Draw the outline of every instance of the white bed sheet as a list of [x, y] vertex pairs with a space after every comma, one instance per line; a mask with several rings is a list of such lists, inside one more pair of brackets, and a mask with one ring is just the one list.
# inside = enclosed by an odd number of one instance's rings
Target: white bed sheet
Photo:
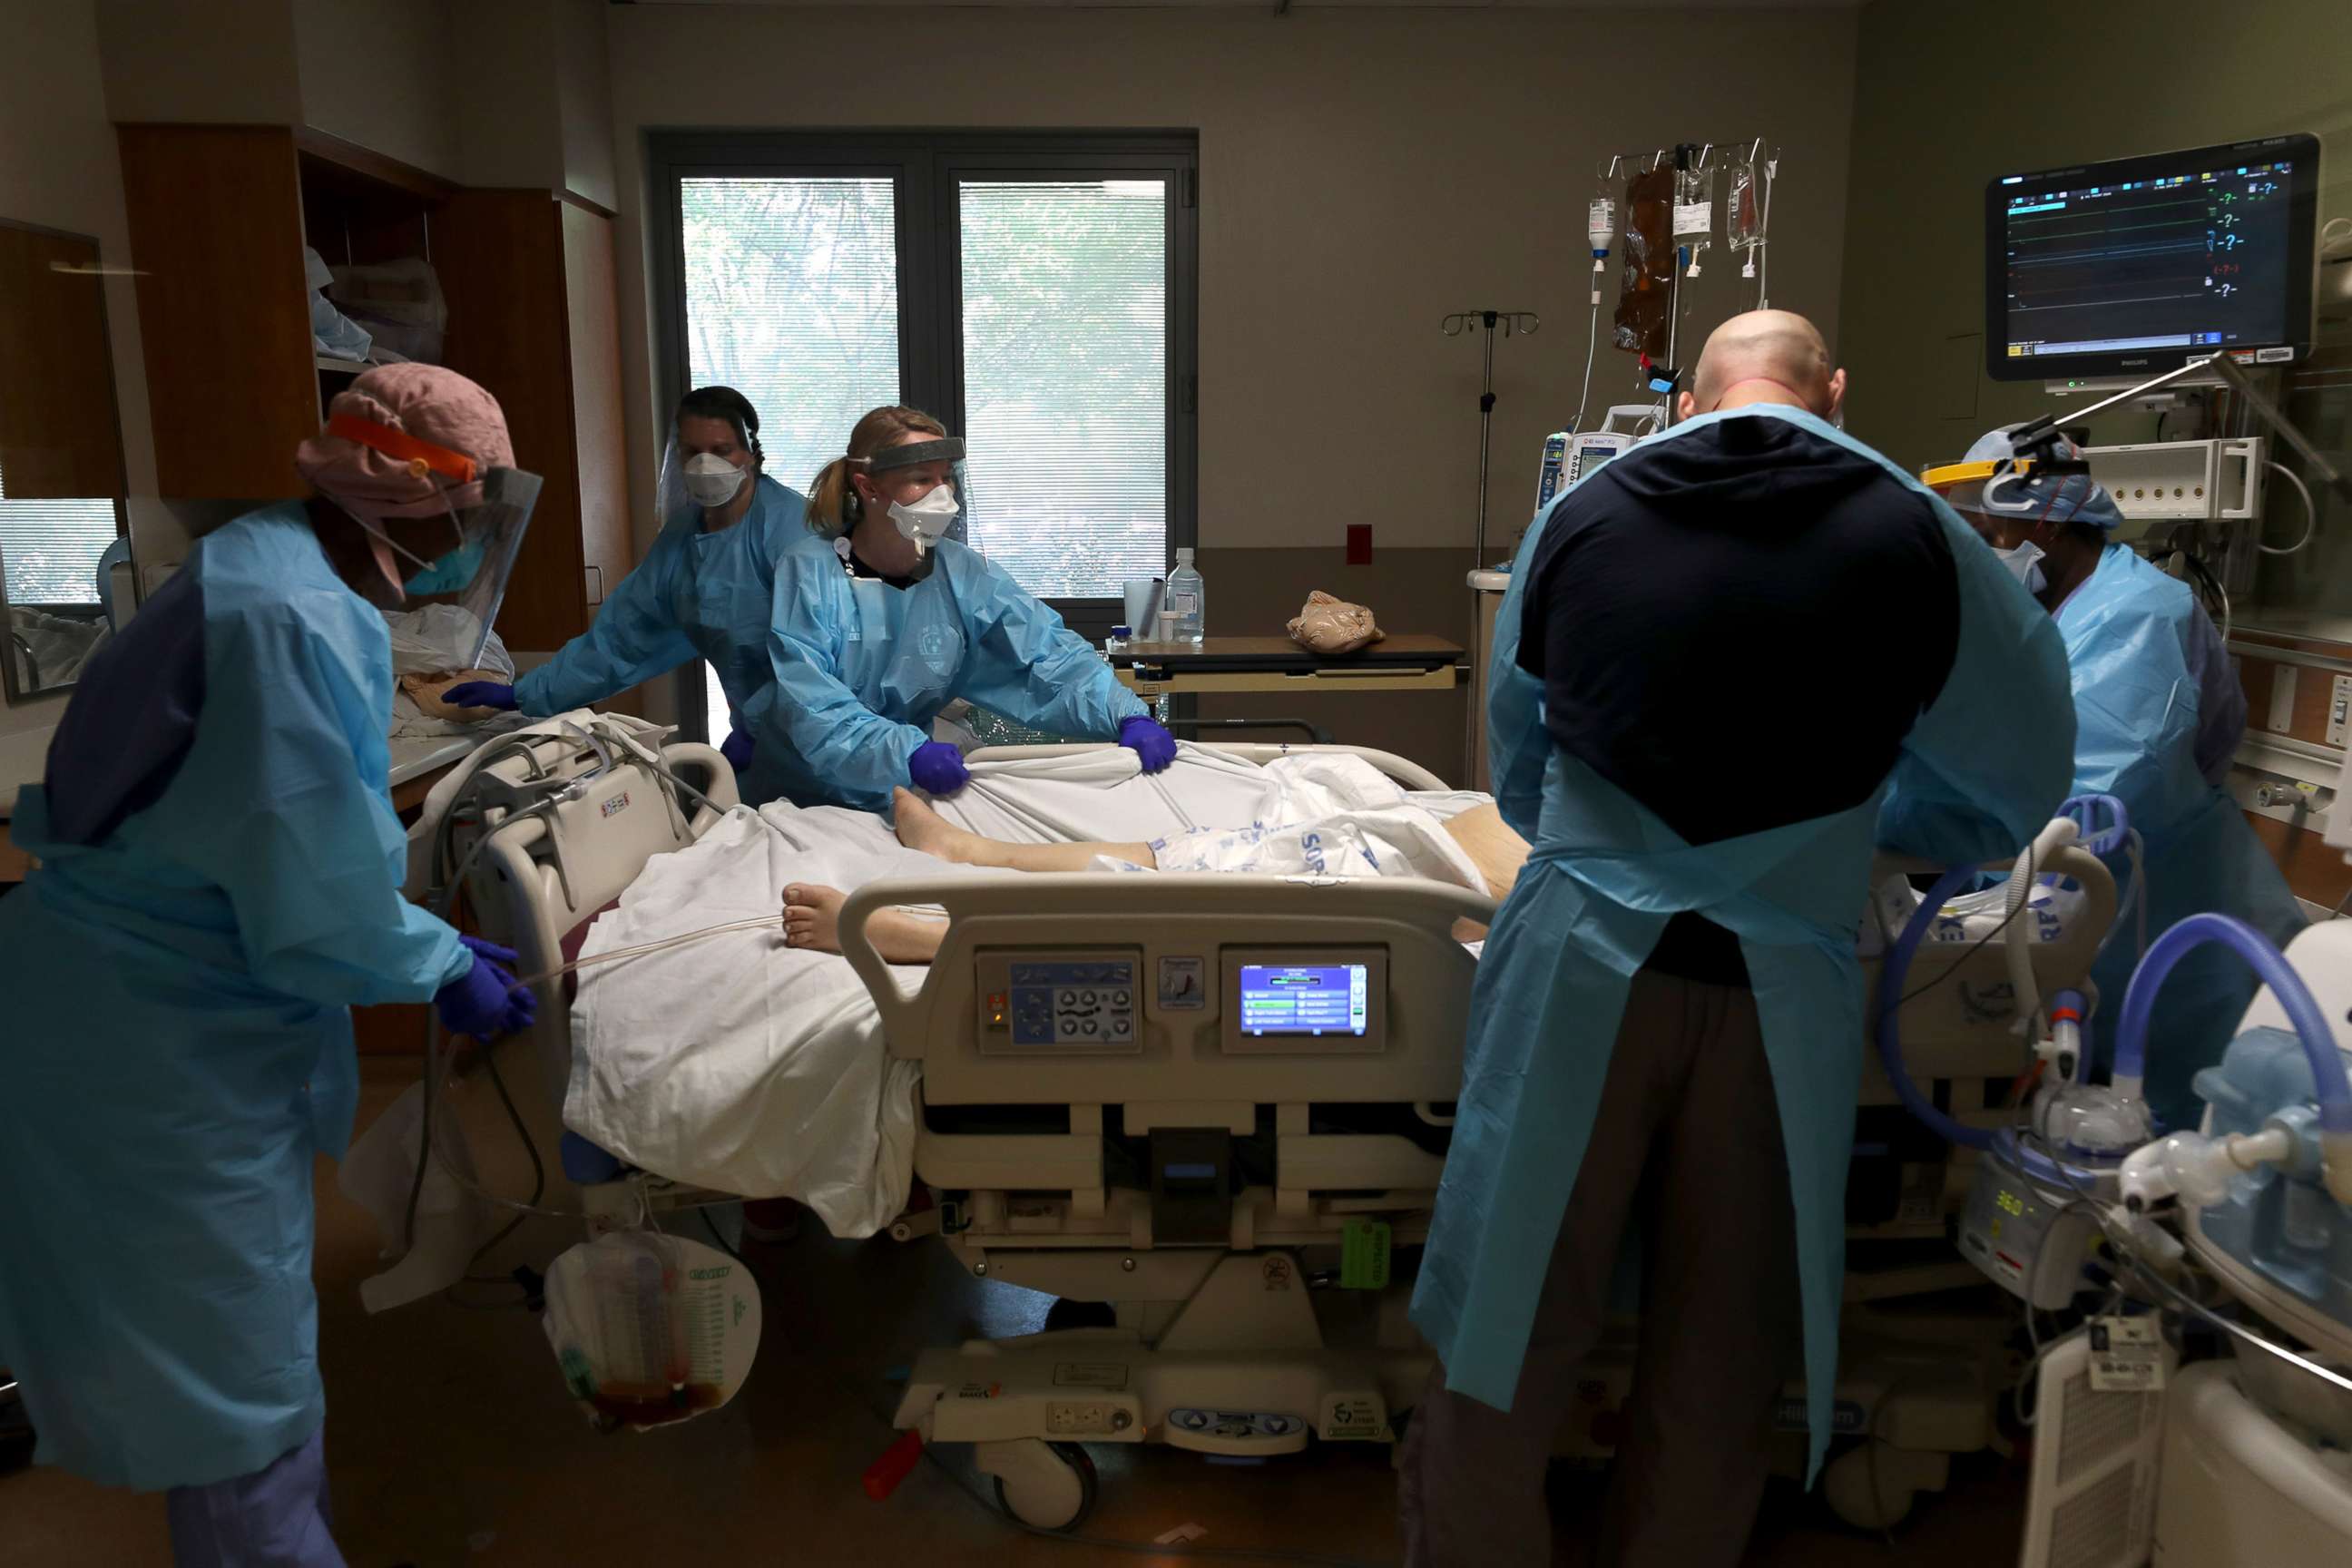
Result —
[[[564, 1113], [567, 1126], [620, 1158], [667, 1177], [755, 1197], [792, 1195], [808, 1204], [836, 1236], [870, 1236], [901, 1213], [911, 1181], [918, 1066], [888, 1058], [877, 1012], [844, 958], [784, 947], [780, 932], [743, 931], [584, 970], [572, 1014], [573, 1059]], [[1429, 876], [1477, 887], [1476, 873], [1439, 824], [1483, 797], [1451, 793], [1417, 800], [1355, 757], [1305, 754], [1260, 766], [1188, 747], [1165, 774], [1140, 778], [1131, 753], [1117, 750], [976, 765], [971, 785], [939, 809], [971, 830], [1016, 842], [1160, 839], [1215, 868], [1291, 870], [1311, 829], [1370, 849], [1372, 874]], [[899, 846], [884, 818], [870, 813], [778, 805], [733, 812], [694, 846], [656, 858], [585, 940], [583, 957], [741, 919], [774, 914], [792, 882], [824, 882], [848, 891], [889, 875], [1020, 876], [951, 865]]]

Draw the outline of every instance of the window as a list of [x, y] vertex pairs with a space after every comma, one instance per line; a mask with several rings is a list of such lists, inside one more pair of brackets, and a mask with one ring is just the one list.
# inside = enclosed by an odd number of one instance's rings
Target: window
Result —
[[815, 472], [842, 448], [846, 431], [866, 410], [900, 398], [895, 188], [887, 177], [690, 177], [678, 182], [686, 320], [684, 388], [723, 383], [742, 392], [759, 412], [766, 472], [805, 493]]
[[987, 504], [975, 506], [968, 540], [1041, 597], [1116, 598], [1124, 577], [1159, 575], [1168, 565], [1166, 328], [1166, 189], [1159, 181], [958, 181], [961, 347], [970, 488]]
[[[841, 450], [846, 430], [869, 408], [900, 399], [895, 184], [887, 177], [684, 177], [677, 184], [686, 327], [684, 387], [722, 383], [742, 392], [760, 413], [764, 470], [804, 494], [817, 471]], [[715, 668], [704, 663], [702, 687], [707, 731], [715, 742], [734, 722]]]
[[5, 474], [0, 474], [0, 567], [5, 567], [5, 597], [8, 604], [24, 609], [47, 605], [93, 605], [100, 603], [96, 574], [99, 561], [121, 532], [117, 505], [111, 499], [9, 500], [5, 494]]
[[[1160, 574], [1194, 533], [1195, 149], [1191, 134], [894, 134], [867, 137], [680, 133], [653, 139], [656, 220], [670, 226], [661, 327], [668, 394], [719, 381], [742, 390], [760, 411], [767, 472], [803, 492], [867, 408], [899, 400], [935, 413], [968, 441], [965, 538], [1092, 638], [1117, 619], [1124, 577]], [[713, 739], [724, 733], [724, 699], [707, 674], [686, 700], [705, 705]]]

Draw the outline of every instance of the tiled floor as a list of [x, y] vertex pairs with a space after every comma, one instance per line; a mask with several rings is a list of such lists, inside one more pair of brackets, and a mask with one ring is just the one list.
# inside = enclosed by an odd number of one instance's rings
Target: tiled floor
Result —
[[[730, 1407], [667, 1434], [597, 1436], [574, 1414], [536, 1320], [518, 1310], [467, 1310], [436, 1301], [372, 1319], [360, 1310], [355, 1284], [374, 1268], [373, 1226], [337, 1194], [322, 1166], [319, 1255], [322, 1352], [331, 1399], [328, 1442], [340, 1539], [354, 1568], [456, 1568], [693, 1560], [719, 1563], [1051, 1564], [1182, 1560], [1021, 1535], [958, 1486], [966, 1469], [921, 1466], [887, 1504], [868, 1501], [858, 1485], [864, 1468], [891, 1440], [887, 1373], [927, 1345], [1037, 1327], [1045, 1299], [965, 1276], [934, 1243], [835, 1242], [815, 1230], [793, 1247], [756, 1250], [766, 1324], [757, 1373]], [[1326, 1562], [1394, 1563], [1392, 1477], [1382, 1454], [1330, 1446], [1263, 1468], [1216, 1467], [1171, 1449], [1097, 1447], [1102, 1500], [1084, 1530], [1098, 1541], [1141, 1544], [1187, 1522], [1202, 1527], [1200, 1547], [1310, 1553]], [[1817, 1500], [1775, 1487], [1750, 1561], [1772, 1565], [1985, 1564], [2014, 1554], [2022, 1492], [2013, 1470], [1980, 1456], [1886, 1541], [1840, 1527]], [[0, 1477], [0, 1568], [168, 1562], [161, 1500], [104, 1490], [52, 1471]], [[1594, 1479], [1560, 1472], [1553, 1494], [1564, 1537], [1593, 1508]], [[389, 1100], [389, 1079], [371, 1083], [364, 1116]], [[1559, 1563], [1585, 1562], [1574, 1540], [1563, 1540]]]

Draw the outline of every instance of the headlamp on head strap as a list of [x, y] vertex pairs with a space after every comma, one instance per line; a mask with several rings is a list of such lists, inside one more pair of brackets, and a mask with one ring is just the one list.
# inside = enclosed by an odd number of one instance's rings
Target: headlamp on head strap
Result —
[[942, 437], [927, 441], [904, 444], [885, 448], [862, 462], [866, 472], [874, 474], [936, 462], [961, 462], [965, 457], [965, 443], [960, 437]]

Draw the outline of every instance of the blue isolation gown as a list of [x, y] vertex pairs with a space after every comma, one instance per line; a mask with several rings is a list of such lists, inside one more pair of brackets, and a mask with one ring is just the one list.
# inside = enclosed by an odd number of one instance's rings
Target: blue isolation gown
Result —
[[1140, 700], [1120, 684], [1101, 653], [1066, 627], [1059, 616], [980, 553], [949, 538], [933, 546], [930, 574], [907, 588], [848, 574], [833, 541], [810, 535], [792, 547], [776, 566], [774, 626], [769, 644], [774, 681], [757, 700], [763, 761], [768, 755], [765, 735], [781, 730], [790, 742], [777, 753], [784, 792], [797, 802], [887, 810], [892, 788], [908, 784], [908, 763], [947, 703], [961, 698], [1021, 724], [1080, 740], [1116, 741], [1121, 721], [1148, 711]]
[[[1793, 1201], [1814, 1467], [1830, 1436], [1843, 1262], [1844, 1194], [1863, 1053], [1863, 990], [1853, 953], [1874, 842], [1952, 862], [2007, 857], [2045, 822], [2065, 794], [2074, 734], [2061, 645], [2048, 618], [1949, 509], [1935, 501], [1954, 556], [1962, 614], [1954, 663], [1937, 700], [1916, 722], [1889, 781], [1861, 806], [1694, 847], [1643, 805], [1555, 746], [1544, 725], [1542, 685], [1517, 667], [1523, 597], [1544, 519], [1528, 532], [1498, 619], [1489, 676], [1490, 766], [1501, 814], [1534, 847], [1493, 926], [1475, 980], [1456, 1124], [1412, 1312], [1444, 1362], [1449, 1387], [1504, 1410], [1511, 1407], [1544, 1277], [1590, 1135], [1631, 982], [1674, 913], [1694, 910], [1738, 935], [1757, 1004], [1782, 1130]], [[1803, 410], [1761, 405], [1694, 419], [1652, 439], [1673, 441], [1724, 418], [1783, 418], [1874, 460], [1922, 496], [1928, 492], [1883, 458]]]
[[187, 563], [91, 662], [58, 726], [44, 781], [19, 795], [11, 836], [41, 864], [0, 907], [0, 986], [11, 1013], [0, 1060], [0, 1184], [9, 1212], [0, 1229], [0, 1346], [22, 1381], [43, 1459], [106, 1483], [150, 1489], [203, 1485], [258, 1471], [316, 1434], [323, 1417], [311, 1274], [313, 1155], [343, 1151], [357, 1100], [349, 1005], [425, 1001], [472, 963], [453, 929], [400, 898], [406, 845], [386, 789], [393, 674], [384, 621], [330, 570], [299, 502], [250, 513], [197, 542]]

